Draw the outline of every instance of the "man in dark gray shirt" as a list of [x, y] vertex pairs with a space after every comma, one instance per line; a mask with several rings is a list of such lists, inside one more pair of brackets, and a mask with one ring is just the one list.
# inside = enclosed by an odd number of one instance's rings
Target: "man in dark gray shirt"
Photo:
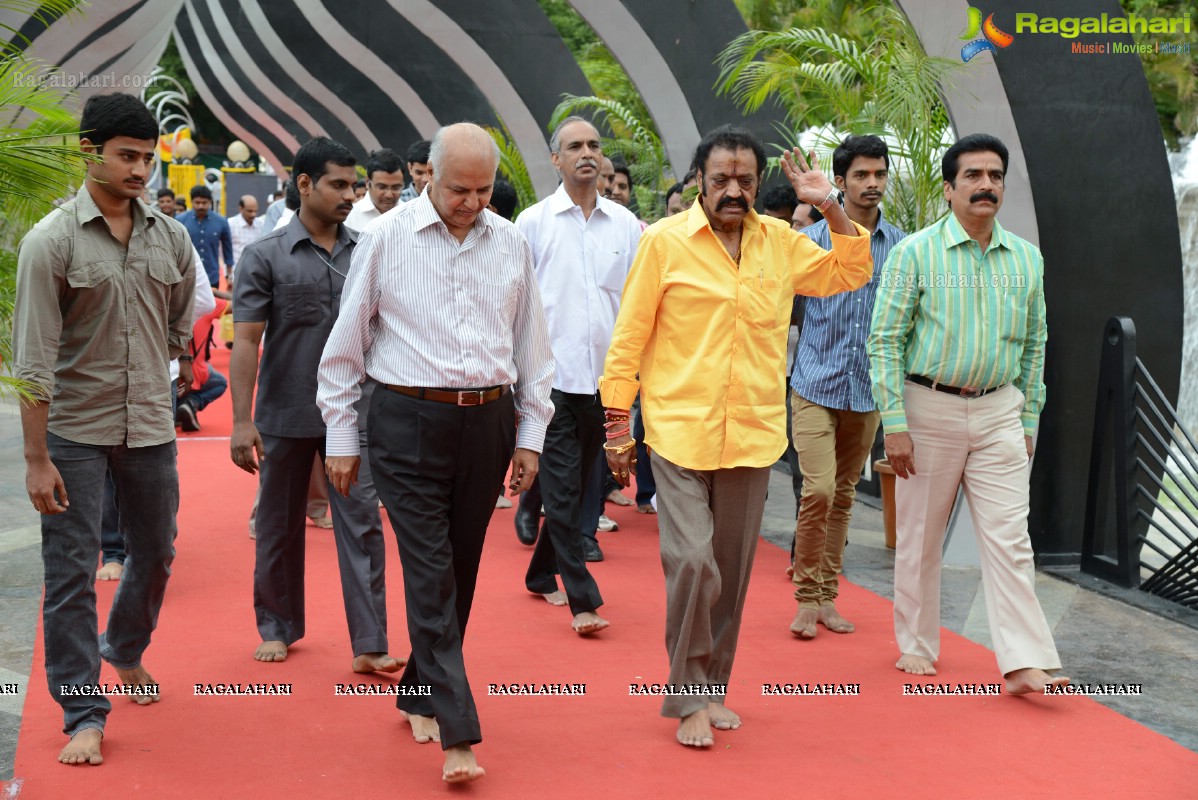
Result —
[[[313, 459], [324, 455], [325, 427], [316, 403], [317, 369], [324, 345], [338, 313], [340, 297], [358, 235], [342, 224], [352, 207], [355, 159], [345, 147], [327, 138], [318, 136], [299, 149], [291, 172], [301, 198], [300, 209], [288, 224], [248, 244], [238, 264], [234, 301], [235, 336], [231, 364], [231, 385], [234, 414], [231, 453], [235, 465], [252, 473], [261, 468], [260, 499], [257, 507], [254, 600], [258, 628], [262, 641], [253, 658], [269, 662], [286, 660], [289, 646], [303, 637], [305, 629], [304, 575], [305, 513]], [[385, 547], [377, 497], [368, 478], [348, 496], [329, 494], [355, 672], [396, 672], [404, 664], [387, 654], [385, 587]], [[257, 353], [265, 332], [265, 341], [260, 364]], [[256, 380], [258, 397], [251, 403]]]
[[[58, 758], [66, 764], [102, 763], [101, 742], [111, 702], [93, 688], [100, 684], [100, 657], [108, 661], [140, 705], [158, 701], [158, 687], [141, 664], [162, 602], [173, 559], [179, 496], [169, 361], [185, 353], [191, 334], [195, 278], [192, 249], [183, 226], [139, 201], [153, 162], [159, 126], [144, 104], [128, 94], [91, 96], [82, 112], [80, 148], [102, 159], [88, 162], [86, 182], [76, 197], [42, 219], [20, 244], [14, 322], [14, 377], [34, 383], [37, 401], [22, 404], [27, 493], [42, 517], [42, 553], [45, 570], [43, 621], [48, 688], [64, 711], [64, 731], [72, 738]], [[107, 630], [97, 636], [95, 577], [105, 483], [111, 471], [119, 506], [131, 510], [119, 519], [127, 556], [124, 575], [109, 614]]]

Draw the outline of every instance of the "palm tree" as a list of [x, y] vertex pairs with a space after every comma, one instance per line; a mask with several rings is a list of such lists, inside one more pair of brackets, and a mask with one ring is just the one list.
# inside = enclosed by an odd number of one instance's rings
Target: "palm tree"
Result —
[[[15, 298], [16, 245], [28, 229], [53, 208], [54, 201], [67, 196], [79, 180], [86, 156], [77, 149], [77, 117], [70, 106], [72, 99], [53, 68], [27, 59], [16, 42], [22, 38], [20, 32], [2, 23], [8, 34], [0, 44], [0, 361], [11, 362], [12, 317]], [[0, 10], [36, 15], [47, 26], [60, 17], [77, 12], [80, 0], [0, 0]], [[6, 375], [0, 375], [0, 396], [31, 398], [29, 386]]]
[[[889, 3], [860, 7], [852, 13], [869, 19], [875, 35], [862, 39], [818, 27], [794, 28], [780, 31], [754, 30], [737, 37], [721, 52], [719, 91], [730, 95], [745, 111], [755, 111], [768, 101], [779, 101], [785, 110], [787, 125], [794, 129], [829, 123], [845, 133], [881, 135], [889, 141], [893, 167], [886, 212], [894, 223], [911, 231], [924, 227], [943, 214], [942, 185], [938, 161], [953, 136], [940, 91], [966, 66], [958, 62], [926, 55], [909, 21]], [[836, 140], [825, 141], [828, 150], [835, 147]], [[797, 139], [797, 133], [782, 138]]]

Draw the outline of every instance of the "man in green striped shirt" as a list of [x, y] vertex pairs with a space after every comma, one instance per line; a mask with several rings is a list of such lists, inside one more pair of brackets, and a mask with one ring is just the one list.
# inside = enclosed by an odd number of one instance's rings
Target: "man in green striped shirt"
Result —
[[1065, 684], [1056, 648], [1034, 591], [1034, 563], [1027, 526], [1032, 438], [1046, 395], [1042, 380], [1046, 334], [1042, 257], [1037, 247], [1005, 230], [994, 220], [1002, 201], [1009, 152], [999, 139], [977, 133], [955, 143], [943, 157], [944, 194], [951, 213], [893, 247], [880, 278], [868, 348], [875, 397], [884, 429], [886, 454], [898, 478], [896, 497], [895, 628], [900, 670], [915, 675], [934, 675], [938, 656], [941, 553], [949, 514], [959, 485], [964, 485], [978, 538], [987, 611], [998, 664], [1010, 694], [1040, 692], [1045, 686]]

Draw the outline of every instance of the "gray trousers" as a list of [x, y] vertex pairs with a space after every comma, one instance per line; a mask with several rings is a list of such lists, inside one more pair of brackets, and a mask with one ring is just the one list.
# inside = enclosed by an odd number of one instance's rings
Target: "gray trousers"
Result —
[[[323, 458], [324, 438], [289, 438], [261, 434], [266, 453], [260, 479], [260, 499], [256, 515], [256, 552], [254, 576], [254, 603], [258, 630], [263, 641], [283, 641], [287, 646], [302, 638], [305, 631], [305, 601], [304, 586], [305, 542], [309, 482], [315, 457]], [[387, 651], [384, 569], [385, 547], [377, 500], [365, 458], [358, 482], [347, 498], [330, 491], [330, 500], [344, 604], [354, 655]]]
[[[654, 452], [650, 455], [657, 487], [660, 548], [667, 593], [666, 647], [670, 664], [669, 683], [675, 685], [727, 685], [731, 673], [750, 574], [762, 520], [769, 477], [769, 467], [743, 467], [706, 471], [690, 470], [674, 464]], [[703, 709], [709, 702], [724, 703], [724, 694], [711, 693], [703, 695], [666, 696], [661, 711], [662, 716], [682, 718]]]
[[[71, 736], [88, 727], [103, 731], [111, 703], [104, 696], [62, 691], [67, 687], [98, 685], [101, 656], [116, 668], [131, 669], [139, 666], [157, 622], [174, 555], [179, 492], [175, 442], [139, 448], [85, 445], [47, 434], [49, 456], [62, 477], [71, 504], [65, 513], [41, 516], [45, 592], [43, 622], [46, 672], [49, 691], [64, 710], [64, 732]], [[119, 522], [127, 555], [124, 574], [116, 590], [105, 631], [97, 636], [98, 624], [94, 583], [100, 540], [105, 486], [110, 472], [120, 506], [126, 510]]]

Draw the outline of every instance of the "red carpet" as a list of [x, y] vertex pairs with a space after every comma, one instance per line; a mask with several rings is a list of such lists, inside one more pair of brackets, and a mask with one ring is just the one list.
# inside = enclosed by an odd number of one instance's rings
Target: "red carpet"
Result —
[[[841, 797], [1026, 798], [1195, 797], [1198, 755], [1086, 698], [902, 696], [903, 676], [894, 669], [891, 605], [848, 583], [840, 606], [859, 628], [849, 637], [822, 632], [815, 642], [796, 641], [786, 630], [795, 610], [783, 572], [787, 556], [769, 543], [760, 546], [728, 702], [746, 721], [742, 730], [717, 734], [716, 746], [707, 752], [685, 749], [673, 741], [675, 723], [658, 716], [658, 698], [629, 696], [629, 683], [665, 681], [664, 592], [653, 519], [623, 508], [610, 511], [622, 530], [600, 537], [608, 560], [594, 566], [612, 628], [587, 641], [570, 632], [568, 613], [524, 592], [522, 578], [529, 554], [512, 533], [512, 511], [496, 511], [486, 550], [465, 652], [486, 739], [476, 752], [488, 775], [460, 792], [492, 798], [726, 798]], [[308, 634], [284, 664], [261, 665], [250, 658], [257, 641], [251, 601], [252, 544], [245, 528], [255, 480], [231, 466], [227, 441], [229, 402], [227, 395], [200, 417], [205, 431], [179, 441], [184, 502], [174, 572], [146, 665], [163, 687], [163, 702], [147, 708], [113, 697], [102, 768], [64, 767], [54, 760], [63, 743], [60, 711], [46, 691], [40, 630], [14, 770], [20, 799], [103, 797], [186, 798], [268, 798], [441, 797], [453, 791], [440, 782], [441, 753], [436, 745], [415, 745], [390, 696], [334, 696], [334, 684], [354, 682], [331, 532], [308, 528]], [[946, 631], [940, 683], [990, 683], [998, 680], [992, 653]], [[487, 697], [489, 683], [586, 683], [585, 697]], [[860, 683], [857, 697], [762, 697], [762, 683]], [[194, 683], [292, 683], [292, 697], [194, 696]], [[392, 653], [407, 654], [398, 557], [392, 545], [387, 558]], [[111, 600], [113, 584], [99, 584], [102, 619]], [[115, 683], [115, 674], [105, 666], [102, 681]]]

